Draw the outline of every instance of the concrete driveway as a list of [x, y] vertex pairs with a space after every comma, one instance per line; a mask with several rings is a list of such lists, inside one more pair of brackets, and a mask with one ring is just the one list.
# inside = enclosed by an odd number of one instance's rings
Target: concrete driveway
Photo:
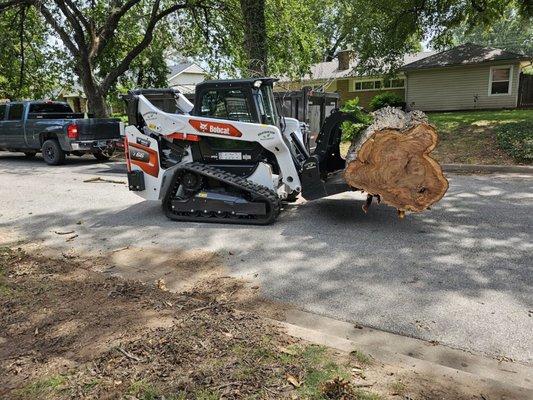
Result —
[[[398, 220], [395, 210], [385, 206], [375, 207], [366, 215], [361, 212], [362, 197], [354, 192], [289, 207], [274, 225], [267, 227], [253, 227], [171, 222], [162, 215], [159, 204], [143, 202], [123, 185], [108, 183], [83, 183], [88, 178], [102, 176], [125, 181], [122, 165], [115, 163], [97, 163], [89, 159], [71, 159], [67, 166], [50, 167], [38, 160], [30, 161], [15, 155], [0, 154], [0, 236], [0, 242], [14, 242], [19, 238], [41, 240], [47, 245], [74, 248], [81, 251], [103, 252], [128, 245], [174, 248], [200, 248], [219, 252], [233, 275], [258, 280], [266, 297], [291, 303], [305, 310], [409, 336], [436, 341], [449, 346], [497, 357], [503, 356], [527, 363], [533, 363], [533, 176], [507, 175], [450, 175], [450, 190], [443, 200], [430, 211]], [[53, 230], [75, 230], [79, 237], [67, 244], [64, 237], [54, 234]]]

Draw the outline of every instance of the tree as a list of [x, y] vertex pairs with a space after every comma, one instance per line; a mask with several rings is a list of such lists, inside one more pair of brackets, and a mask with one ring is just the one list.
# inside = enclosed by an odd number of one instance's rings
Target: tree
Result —
[[510, 8], [502, 17], [489, 26], [476, 26], [471, 28], [464, 24], [453, 30], [451, 36], [451, 41], [453, 45], [469, 42], [484, 46], [497, 48], [533, 56], [533, 21], [521, 18], [515, 8]]
[[264, 29], [262, 19], [254, 15], [254, 9], [261, 15], [263, 6], [257, 4], [258, 0], [220, 0], [212, 4], [207, 13], [203, 16], [205, 23], [198, 23], [198, 16], [184, 20], [180, 18], [179, 34], [182, 38], [182, 51], [184, 55], [195, 56], [206, 60], [213, 75], [251, 76], [264, 75], [297, 77], [307, 73], [311, 64], [320, 60], [323, 43], [317, 24], [323, 11], [319, 5], [319, 0], [298, 1], [294, 0], [261, 0], [264, 5]]
[[[66, 0], [20, 0], [0, 3], [0, 11], [17, 6], [21, 7], [28, 6], [35, 8], [55, 33], [72, 58], [73, 67], [87, 97], [89, 110], [97, 116], [104, 117], [108, 115], [105, 98], [117, 81], [130, 67], [132, 63], [151, 43], [158, 24], [169, 16], [181, 10], [206, 7], [201, 0], [185, 0], [178, 2], [167, 0], [114, 0], [109, 2], [101, 0], [84, 1]], [[102, 62], [107, 51], [112, 47], [118, 29], [132, 29], [123, 23], [125, 19], [136, 20], [142, 27], [142, 33], [138, 40], [124, 45], [122, 54], [113, 54], [117, 61], [113, 68], [107, 69]]]
[[59, 77], [59, 69], [55, 63], [55, 52], [49, 44], [49, 38], [46, 26], [34, 8], [22, 7], [17, 9], [12, 9], [0, 14], [0, 46], [1, 50], [0, 55], [0, 98], [18, 99], [34, 96], [38, 98], [50, 97]]
[[[517, 18], [522, 18], [524, 22], [530, 24], [533, 11], [531, 0], [407, 0], [403, 1], [391, 0], [339, 0], [333, 7], [335, 14], [326, 17], [326, 21], [331, 20], [330, 25], [325, 24], [330, 31], [332, 47], [328, 50], [329, 55], [340, 48], [349, 46], [353, 48], [360, 62], [358, 68], [367, 72], [373, 70], [394, 70], [400, 65], [404, 54], [416, 50], [420, 42], [430, 40], [436, 47], [451, 43], [454, 28], [461, 26], [471, 29], [478, 27], [487, 28], [497, 23], [510, 8], [515, 8]], [[335, 22], [342, 18], [342, 23]]]

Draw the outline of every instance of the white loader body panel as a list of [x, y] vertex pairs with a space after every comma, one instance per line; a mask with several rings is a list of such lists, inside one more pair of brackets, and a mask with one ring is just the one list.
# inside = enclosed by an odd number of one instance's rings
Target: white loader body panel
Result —
[[[157, 140], [149, 136], [150, 134], [172, 141], [175, 137], [186, 141], [188, 137], [200, 137], [204, 136], [252, 142], [256, 142], [273, 153], [277, 160], [280, 171], [280, 175], [273, 175], [270, 166], [260, 162], [259, 168], [247, 179], [276, 190], [281, 197], [286, 197], [288, 193], [301, 190], [301, 185], [298, 173], [293, 162], [291, 153], [284, 140], [280, 131], [276, 126], [193, 116], [186, 114], [173, 114], [164, 112], [156, 107], [141, 94], [139, 100], [138, 110], [146, 123], [145, 132], [141, 133], [135, 126], [128, 126], [126, 130], [128, 166], [133, 170], [143, 170], [145, 177], [145, 190], [135, 192], [147, 200], [158, 200], [164, 171], [160, 166]], [[138, 153], [138, 157], [132, 156], [136, 150], [141, 150], [149, 154]], [[185, 158], [181, 163], [188, 162]]]

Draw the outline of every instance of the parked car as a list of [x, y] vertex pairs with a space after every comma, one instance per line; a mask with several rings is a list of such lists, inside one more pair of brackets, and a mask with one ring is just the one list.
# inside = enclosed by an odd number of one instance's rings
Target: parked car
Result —
[[0, 151], [22, 152], [28, 157], [34, 157], [37, 152], [41, 152], [45, 162], [50, 165], [56, 165], [64, 163], [66, 155], [72, 154], [80, 156], [91, 152], [97, 160], [107, 160], [112, 154], [116, 145], [121, 139], [120, 133], [121, 127], [119, 119], [84, 118], [83, 114], [74, 113], [67, 103], [48, 101], [26, 101], [22, 102], [10, 102], [6, 104], [0, 104]]

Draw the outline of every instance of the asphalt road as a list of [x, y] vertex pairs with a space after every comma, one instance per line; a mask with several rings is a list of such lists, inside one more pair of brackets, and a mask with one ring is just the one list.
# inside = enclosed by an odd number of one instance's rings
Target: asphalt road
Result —
[[[20, 156], [0, 154], [0, 236], [0, 242], [14, 242], [19, 238], [39, 240], [50, 246], [69, 246], [78, 250], [99, 252], [127, 245], [173, 248], [201, 248], [219, 252], [233, 275], [258, 280], [265, 296], [290, 303], [309, 311], [401, 334], [438, 342], [453, 347], [529, 363], [533, 361], [533, 176], [507, 175], [450, 175], [450, 190], [442, 201], [430, 211], [398, 220], [395, 210], [382, 205], [374, 208], [366, 215], [361, 212], [362, 197], [352, 192], [309, 203], [302, 203], [288, 208], [274, 225], [267, 227], [253, 227], [171, 222], [162, 215], [159, 204], [143, 202], [123, 185], [108, 183], [83, 183], [85, 179], [100, 176], [126, 181], [119, 163], [96, 163], [88, 159], [71, 159], [69, 165], [51, 168], [38, 160], [29, 161]], [[68, 243], [53, 230], [75, 229], [79, 237]]]

